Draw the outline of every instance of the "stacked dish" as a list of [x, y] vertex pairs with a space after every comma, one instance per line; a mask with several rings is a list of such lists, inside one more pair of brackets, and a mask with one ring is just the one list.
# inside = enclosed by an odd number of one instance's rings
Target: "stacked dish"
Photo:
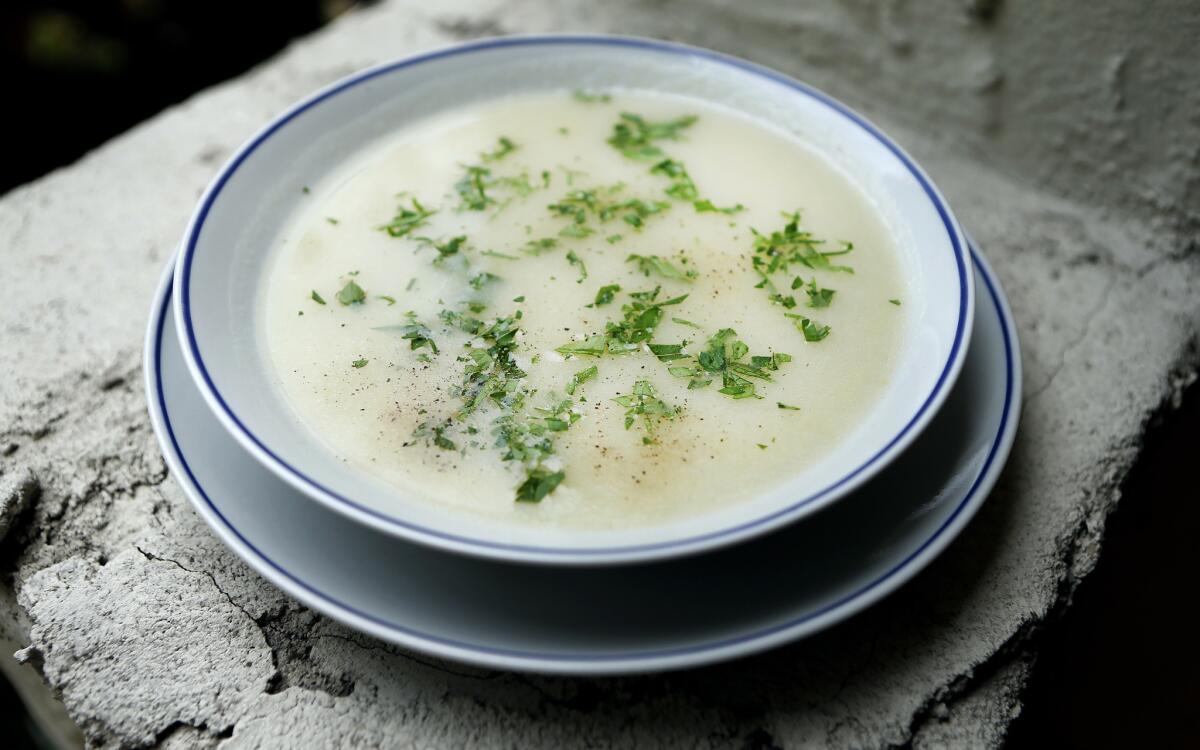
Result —
[[555, 36], [489, 40], [383, 65], [336, 83], [282, 114], [237, 152], [205, 193], [158, 292], [147, 335], [145, 364], [151, 416], [169, 466], [193, 504], [221, 538], [261, 574], [306, 604], [369, 634], [432, 654], [497, 667], [581, 674], [654, 670], [707, 663], [771, 647], [822, 629], [873, 603], [913, 576], [954, 538], [990, 492], [1015, 436], [1020, 386], [1018, 346], [1006, 301], [990, 271], [925, 173], [879, 129], [829, 96], [773, 71], [710, 51], [636, 38]]

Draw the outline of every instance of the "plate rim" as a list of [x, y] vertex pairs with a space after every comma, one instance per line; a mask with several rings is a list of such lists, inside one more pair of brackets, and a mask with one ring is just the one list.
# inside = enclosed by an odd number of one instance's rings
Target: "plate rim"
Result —
[[[737, 57], [699, 47], [634, 36], [571, 34], [544, 34], [496, 38], [445, 47], [372, 66], [341, 79], [298, 101], [259, 130], [226, 162], [205, 191], [188, 223], [175, 272], [175, 284], [180, 293], [172, 296], [175, 321], [189, 373], [220, 423], [260, 464], [310, 498], [358, 522], [417, 543], [474, 556], [516, 562], [582, 565], [639, 563], [699, 553], [762, 535], [826, 506], [858, 488], [887, 466], [923, 432], [945, 401], [961, 373], [973, 324], [976, 295], [969, 243], [948, 202], [922, 167], [901, 147], [869, 119], [827, 93], [783, 73]], [[226, 182], [255, 149], [296, 116], [340, 92], [381, 75], [437, 59], [500, 48], [557, 44], [630, 47], [705, 59], [766, 78], [808, 96], [848, 119], [886, 147], [917, 181], [942, 221], [952, 248], [959, 285], [958, 321], [950, 351], [931, 392], [905, 425], [861, 465], [822, 488], [773, 511], [719, 529], [662, 541], [600, 547], [572, 547], [510, 543], [436, 529], [371, 508], [322, 484], [275, 453], [243, 423], [224, 400], [206, 368], [192, 329], [190, 310], [190, 268], [207, 213]]]
[[183, 456], [167, 420], [160, 362], [162, 335], [170, 307], [175, 258], [169, 262], [155, 296], [145, 342], [144, 377], [151, 422], [166, 461], [185, 496], [218, 537], [255, 571], [303, 604], [371, 636], [427, 654], [488, 668], [577, 675], [624, 674], [699, 666], [759, 652], [814, 633], [854, 615], [896, 590], [928, 565], [964, 528], [993, 489], [1010, 453], [1020, 419], [1021, 375], [1020, 346], [1010, 307], [990, 266], [971, 242], [970, 251], [998, 314], [1008, 368], [1001, 422], [982, 469], [951, 515], [923, 542], [877, 578], [811, 613], [745, 634], [696, 645], [638, 651], [630, 654], [566, 655], [483, 646], [439, 637], [382, 619], [344, 603], [310, 585], [263, 554], [228, 521], [208, 497]]

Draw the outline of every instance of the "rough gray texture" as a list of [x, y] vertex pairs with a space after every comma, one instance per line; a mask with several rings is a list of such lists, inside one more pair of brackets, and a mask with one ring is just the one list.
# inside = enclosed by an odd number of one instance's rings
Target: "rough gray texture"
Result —
[[[1200, 149], [1200, 72], [1188, 62], [1200, 24], [1185, 0], [1156, 3], [1154, 11], [1112, 0], [1090, 3], [978, 0], [938, 8], [901, 2], [660, 2], [651, 4], [494, 0], [427, 4], [403, 0], [351, 15], [252, 73], [159, 116], [69, 167], [0, 200], [0, 372], [0, 519], [12, 525], [0, 548], [6, 578], [0, 627], [31, 644], [19, 654], [40, 667], [93, 744], [167, 747], [341, 745], [532, 747], [782, 747], [993, 746], [1017, 711], [1030, 659], [1028, 636], [1063, 606], [1096, 559], [1104, 526], [1148, 418], [1197, 374], [1200, 321], [1197, 178]], [[485, 672], [411, 655], [360, 636], [302, 608], [259, 579], [209, 535], [166, 474], [148, 425], [138, 378], [140, 343], [154, 283], [207, 179], [240, 141], [290, 101], [356, 68], [424, 48], [480, 35], [566, 29], [628, 32], [682, 39], [747, 56], [820, 85], [882, 123], [927, 166], [992, 260], [1013, 303], [1024, 348], [1026, 396], [1021, 434], [1000, 486], [958, 542], [904, 591], [834, 630], [764, 656], [686, 673], [604, 680], [548, 678]]]

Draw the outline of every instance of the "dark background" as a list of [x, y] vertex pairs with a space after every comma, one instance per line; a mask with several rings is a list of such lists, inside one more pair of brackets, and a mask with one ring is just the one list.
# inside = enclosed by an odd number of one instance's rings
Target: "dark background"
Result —
[[[1101, 562], [1077, 592], [1072, 606], [1032, 638], [1038, 655], [1022, 714], [1010, 731], [1009, 747], [1200, 747], [1200, 649], [1191, 599], [1197, 594], [1194, 551], [1200, 526], [1200, 497], [1190, 475], [1200, 451], [1200, 386], [1186, 390], [1181, 410], [1165, 409], [1148, 427], [1144, 453], [1124, 487], [1120, 508], [1110, 517]], [[0, 163], [0, 194], [71, 162], [108, 139], [203, 88], [231, 78], [280, 51], [290, 39], [315, 29], [356, 4], [349, 0], [62, 0], [58, 2], [4, 0], [0, 8], [0, 77], [16, 95], [2, 120], [9, 147]], [[46, 747], [13, 690], [0, 678], [0, 725], [5, 747], [13, 749]]]

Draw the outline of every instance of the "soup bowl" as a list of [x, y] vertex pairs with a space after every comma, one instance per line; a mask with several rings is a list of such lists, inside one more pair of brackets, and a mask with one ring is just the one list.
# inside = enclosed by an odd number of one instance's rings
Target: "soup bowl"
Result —
[[[370, 68], [333, 84], [291, 107], [256, 134], [226, 163], [202, 197], [183, 238], [175, 279], [174, 316], [189, 369], [206, 401], [231, 436], [265, 467], [314, 501], [355, 520], [410, 541], [511, 562], [570, 565], [628, 563], [693, 553], [744, 540], [801, 518], [851, 492], [898, 456], [929, 422], [949, 392], [965, 359], [974, 306], [974, 290], [964, 236], [944, 198], [913, 159], [869, 121], [828, 95], [775, 71], [712, 51], [654, 40], [600, 36], [542, 36], [493, 39], [439, 50]], [[544, 90], [623, 88], [685, 95], [731, 108], [794, 136], [822, 155], [863, 193], [894, 240], [909, 293], [904, 303], [905, 329], [893, 372], [873, 408], [824, 456], [760, 495], [702, 514], [644, 527], [590, 530], [509, 524], [456, 511], [413, 497], [348, 465], [297, 419], [272, 376], [259, 306], [270, 250], [302, 198], [298, 186], [316, 183], [371, 143], [431, 115], [504, 96]]]

